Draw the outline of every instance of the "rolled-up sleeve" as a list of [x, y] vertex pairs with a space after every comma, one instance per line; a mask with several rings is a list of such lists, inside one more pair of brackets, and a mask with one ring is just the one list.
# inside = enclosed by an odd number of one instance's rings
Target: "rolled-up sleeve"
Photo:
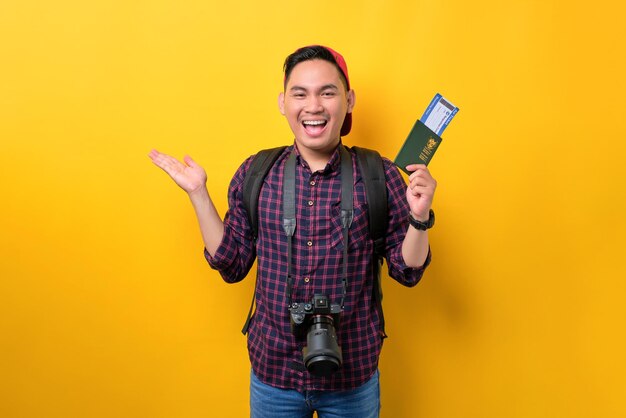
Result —
[[210, 267], [219, 271], [225, 282], [232, 283], [240, 281], [246, 276], [253, 264], [256, 256], [255, 246], [247, 213], [243, 206], [242, 191], [245, 174], [251, 162], [249, 157], [239, 168], [233, 177], [229, 186], [228, 197], [229, 208], [224, 219], [224, 231], [222, 241], [213, 256], [204, 248], [204, 255]]
[[431, 253], [429, 249], [427, 258], [423, 266], [416, 268], [408, 267], [406, 264], [402, 255], [402, 246], [408, 227], [408, 219], [409, 207], [406, 198], [406, 190], [407, 186], [398, 169], [390, 160], [384, 158], [385, 171], [387, 182], [388, 204], [388, 214], [389, 220], [386, 238], [386, 257], [389, 275], [395, 280], [405, 286], [411, 287], [416, 285], [420, 280], [431, 261]]

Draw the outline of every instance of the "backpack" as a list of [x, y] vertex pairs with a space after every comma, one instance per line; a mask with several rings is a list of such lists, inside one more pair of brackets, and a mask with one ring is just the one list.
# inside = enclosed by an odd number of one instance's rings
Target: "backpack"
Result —
[[[370, 235], [374, 243], [374, 269], [373, 300], [380, 313], [382, 337], [386, 338], [384, 317], [382, 309], [382, 290], [380, 277], [385, 251], [385, 236], [388, 223], [388, 216], [386, 178], [382, 158], [377, 151], [355, 146], [351, 148], [355, 153], [366, 191]], [[286, 147], [282, 146], [275, 148], [261, 150], [254, 158], [245, 176], [243, 184], [243, 202], [252, 231], [253, 238], [256, 242], [258, 235], [258, 198], [266, 176]], [[247, 334], [252, 316], [255, 298], [254, 291], [250, 309], [242, 333]]]

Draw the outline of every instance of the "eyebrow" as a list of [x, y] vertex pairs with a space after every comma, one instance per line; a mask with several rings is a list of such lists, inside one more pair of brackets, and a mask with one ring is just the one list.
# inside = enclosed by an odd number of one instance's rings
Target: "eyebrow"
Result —
[[[325, 85], [324, 85], [318, 90], [322, 91], [328, 89], [339, 90], [338, 86], [334, 84], [330, 83]], [[302, 90], [303, 91], [307, 91], [306, 87], [295, 85], [290, 88], [290, 91], [298, 91]]]

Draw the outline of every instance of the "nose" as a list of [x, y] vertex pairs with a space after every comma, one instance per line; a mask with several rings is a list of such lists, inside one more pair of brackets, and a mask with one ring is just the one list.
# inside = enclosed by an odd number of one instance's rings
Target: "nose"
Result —
[[307, 101], [305, 108], [305, 112], [306, 111], [310, 113], [319, 113], [323, 111], [323, 107], [322, 105], [321, 98], [316, 95], [311, 95], [307, 100]]

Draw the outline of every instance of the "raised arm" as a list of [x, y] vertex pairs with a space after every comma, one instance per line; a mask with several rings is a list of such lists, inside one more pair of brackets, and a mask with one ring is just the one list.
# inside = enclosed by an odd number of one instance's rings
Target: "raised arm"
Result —
[[188, 195], [194, 208], [205, 247], [210, 254], [214, 255], [222, 240], [224, 229], [223, 223], [210, 197], [206, 186], [207, 176], [205, 170], [199, 165], [189, 156], [185, 156], [182, 162], [171, 156], [162, 153], [156, 150], [152, 150], [149, 155], [153, 163], [167, 173], [179, 187], [181, 187]]
[[[407, 167], [408, 170], [412, 172], [409, 178], [409, 183], [406, 194], [411, 216], [415, 219], [422, 222], [428, 220], [431, 207], [437, 183], [425, 165], [414, 164]], [[402, 252], [405, 262], [409, 266], [416, 268], [421, 267], [427, 259], [429, 244], [428, 231], [419, 231], [410, 225], [403, 243]]]

